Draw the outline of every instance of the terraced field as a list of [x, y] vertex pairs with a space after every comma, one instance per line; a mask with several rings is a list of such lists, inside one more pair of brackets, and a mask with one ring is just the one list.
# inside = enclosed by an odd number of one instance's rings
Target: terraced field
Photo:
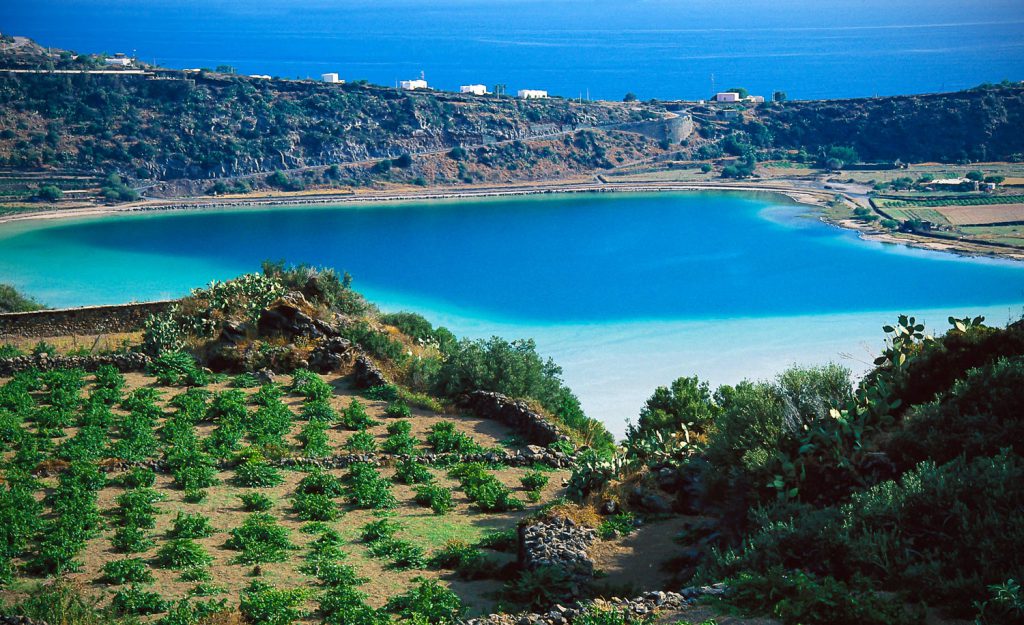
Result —
[[[104, 369], [94, 375], [79, 371], [31, 372], [0, 380], [0, 422], [5, 488], [0, 489], [0, 532], [5, 546], [0, 571], [9, 581], [0, 598], [14, 601], [53, 576], [63, 577], [117, 612], [156, 621], [168, 610], [194, 615], [239, 607], [249, 622], [260, 622], [260, 605], [290, 606], [300, 623], [391, 622], [387, 612], [402, 612], [397, 596], [437, 581], [457, 594], [472, 613], [493, 609], [501, 571], [515, 556], [484, 547], [514, 548], [514, 524], [562, 494], [561, 482], [569, 473], [544, 466], [508, 466], [499, 462], [418, 462], [419, 455], [440, 451], [455, 455], [522, 448], [511, 429], [492, 421], [409, 406], [378, 388], [368, 397], [355, 394], [349, 377], [301, 372], [258, 387], [249, 375], [189, 387], [161, 385], [152, 377]], [[332, 458], [323, 468], [286, 461], [299, 457]], [[348, 621], [353, 614], [372, 615], [375, 621]]]

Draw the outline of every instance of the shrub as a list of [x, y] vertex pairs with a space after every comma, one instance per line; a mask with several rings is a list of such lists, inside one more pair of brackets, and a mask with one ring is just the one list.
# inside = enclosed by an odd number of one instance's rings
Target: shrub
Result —
[[429, 506], [435, 514], [442, 515], [452, 510], [455, 506], [452, 495], [452, 491], [445, 487], [435, 484], [427, 484], [416, 488], [415, 501], [419, 504], [425, 506]]
[[[653, 617], [646, 615], [635, 615], [613, 608], [598, 607], [593, 605], [586, 608], [574, 621], [575, 625], [647, 625], [653, 622]], [[715, 621], [708, 620], [700, 625], [715, 625]], [[675, 625], [684, 625], [682, 620]]]
[[387, 430], [389, 435], [382, 445], [383, 450], [390, 453], [397, 454], [411, 455], [416, 453], [419, 441], [411, 435], [411, 423], [406, 420], [401, 420], [389, 424]]
[[292, 382], [290, 389], [291, 393], [301, 395], [310, 401], [327, 401], [333, 394], [333, 388], [317, 374], [305, 369], [298, 369], [293, 373]]
[[387, 518], [365, 524], [361, 530], [361, 539], [365, 542], [375, 542], [380, 540], [393, 538], [396, 533], [402, 529], [402, 524]]
[[205, 567], [214, 561], [202, 546], [190, 539], [180, 538], [170, 540], [164, 543], [158, 551], [154, 560], [155, 565], [162, 568], [184, 569], [189, 568]]
[[329, 425], [335, 423], [339, 418], [338, 414], [327, 400], [313, 400], [305, 403], [300, 414], [300, 418], [312, 422], [316, 422]]
[[373, 426], [376, 422], [372, 420], [366, 411], [364, 406], [358, 400], [353, 398], [347, 408], [343, 411], [341, 419], [343, 426], [350, 430], [364, 430], [369, 427]]
[[404, 594], [393, 597], [386, 603], [386, 609], [397, 614], [406, 619], [413, 620], [419, 617], [432, 624], [447, 624], [456, 622], [466, 611], [460, 599], [455, 593], [441, 585], [438, 581], [418, 577], [413, 579], [418, 585]]
[[264, 488], [276, 486], [283, 482], [283, 478], [278, 470], [266, 462], [260, 452], [251, 449], [248, 453], [244, 454], [241, 462], [235, 469], [235, 481], [239, 486]]
[[433, 553], [428, 562], [429, 567], [436, 569], [457, 569], [474, 565], [478, 561], [484, 558], [483, 554], [477, 548], [459, 540], [449, 540], [438, 550]]
[[542, 610], [556, 604], [565, 604], [571, 601], [574, 595], [573, 587], [574, 583], [570, 576], [562, 567], [546, 566], [530, 570], [524, 570], [515, 579], [508, 581], [502, 591], [502, 596], [513, 602], [526, 606], [529, 610]]
[[457, 453], [464, 454], [477, 452], [482, 449], [474, 440], [464, 433], [457, 431], [455, 424], [448, 421], [441, 421], [432, 426], [426, 439], [428, 444], [432, 446], [437, 453]]
[[299, 518], [305, 521], [330, 521], [336, 519], [339, 515], [339, 511], [337, 507], [334, 503], [328, 496], [320, 494], [307, 494], [301, 493], [294, 496], [292, 500], [292, 507]]
[[632, 533], [636, 528], [636, 517], [631, 513], [625, 512], [605, 517], [602, 521], [598, 528], [598, 534], [604, 540], [609, 540]]
[[287, 529], [279, 525], [273, 516], [262, 512], [256, 512], [251, 514], [240, 527], [231, 530], [229, 540], [224, 544], [227, 548], [236, 550], [241, 552], [236, 559], [240, 563], [252, 564], [284, 561], [287, 557], [287, 552], [293, 548], [289, 538], [289, 533]]
[[364, 431], [359, 431], [351, 435], [345, 442], [345, 448], [351, 451], [364, 452], [375, 452], [377, 449], [376, 437], [371, 433]]
[[145, 531], [137, 527], [131, 526], [127, 527], [120, 527], [116, 529], [111, 539], [111, 543], [115, 551], [122, 553], [138, 553], [145, 552], [155, 544], [153, 540], [146, 535]]
[[166, 611], [169, 604], [156, 592], [143, 590], [133, 585], [115, 593], [110, 606], [115, 613], [123, 615], [142, 615], [155, 614]]
[[484, 535], [478, 542], [477, 546], [481, 548], [491, 549], [502, 552], [515, 552], [518, 548], [518, 535], [514, 528], [509, 529], [493, 531]]
[[543, 473], [536, 471], [529, 471], [520, 480], [523, 487], [528, 491], [531, 501], [538, 501], [540, 497], [540, 493], [549, 481], [549, 477]]
[[354, 463], [349, 469], [346, 479], [348, 486], [347, 494], [351, 503], [357, 507], [371, 509], [391, 509], [399, 505], [390, 489], [390, 482], [382, 478], [373, 467], [365, 463]]
[[273, 507], [273, 501], [267, 496], [261, 493], [246, 493], [238, 496], [242, 503], [244, 510], [251, 512], [261, 512], [269, 510]]
[[798, 623], [810, 625], [900, 625], [923, 622], [923, 614], [910, 614], [898, 600], [880, 598], [872, 592], [851, 590], [847, 585], [830, 577], [815, 578], [801, 571], [785, 572], [780, 568], [775, 568], [762, 575], [744, 573], [728, 582], [731, 589], [730, 602], [758, 614], [770, 613], [778, 617], [785, 623]]
[[524, 508], [523, 503], [511, 495], [511, 491], [486, 470], [485, 466], [480, 463], [465, 463], [456, 466], [450, 472], [451, 477], [459, 480], [463, 490], [471, 501], [474, 501], [481, 510], [487, 512], [499, 512]]
[[209, 518], [199, 513], [194, 514], [178, 512], [172, 523], [172, 527], [167, 534], [174, 538], [188, 538], [193, 539], [206, 537], [214, 534], [214, 529], [210, 523]]
[[407, 541], [391, 538], [375, 541], [369, 545], [372, 556], [390, 559], [389, 567], [400, 570], [423, 568], [426, 562], [426, 555], [422, 548]]
[[127, 558], [125, 559], [108, 561], [103, 566], [100, 581], [111, 584], [140, 583], [145, 584], [154, 582], [153, 575], [142, 559], [138, 558]]
[[162, 353], [147, 366], [147, 372], [155, 377], [161, 385], [172, 385], [205, 386], [209, 381], [209, 376], [197, 363], [193, 356], [183, 351], [167, 351]]
[[396, 466], [395, 478], [398, 482], [411, 485], [431, 482], [434, 478], [427, 467], [413, 458], [409, 458], [400, 461]]
[[276, 589], [265, 583], [254, 580], [241, 594], [239, 609], [245, 619], [249, 622], [264, 625], [290, 625], [307, 615], [302, 606], [309, 596], [308, 590], [302, 589], [290, 589], [284, 590]]
[[406, 419], [411, 417], [411, 411], [408, 405], [403, 400], [397, 400], [389, 403], [385, 410], [385, 417], [394, 418]]
[[299, 483], [297, 487], [297, 492], [307, 494], [319, 494], [334, 497], [341, 496], [345, 491], [339, 479], [329, 473], [316, 469], [307, 474]]

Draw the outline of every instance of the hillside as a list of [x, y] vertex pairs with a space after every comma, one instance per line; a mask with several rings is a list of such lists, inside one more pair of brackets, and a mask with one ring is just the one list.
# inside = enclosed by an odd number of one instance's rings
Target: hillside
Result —
[[[283, 170], [389, 159], [408, 154], [446, 152], [458, 146], [477, 146], [565, 135], [577, 130], [661, 118], [663, 114], [639, 105], [579, 102], [557, 98], [525, 101], [507, 97], [479, 97], [431, 91], [413, 92], [365, 84], [328, 84], [311, 81], [263, 79], [209, 71], [178, 71], [144, 66], [135, 73], [0, 73], [0, 164], [11, 168], [116, 172], [129, 179], [156, 180], [227, 178]], [[27, 43], [0, 51], [0, 65], [25, 70], [52, 68], [67, 72], [96, 71], [98, 61], [81, 56], [72, 61], [66, 52], [45, 52]]]
[[757, 107], [753, 117], [766, 128], [772, 147], [801, 150], [816, 154], [832, 145], [853, 147], [863, 160], [871, 162], [934, 162], [953, 163], [1024, 160], [1024, 135], [1019, 131], [1024, 125], [1024, 85], [992, 85], [959, 92], [927, 95], [838, 100], [786, 102], [782, 104]]

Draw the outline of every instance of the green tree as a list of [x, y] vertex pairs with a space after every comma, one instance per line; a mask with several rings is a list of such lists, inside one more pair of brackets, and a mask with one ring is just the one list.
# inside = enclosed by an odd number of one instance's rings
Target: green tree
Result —
[[980, 182], [984, 180], [984, 176], [983, 172], [974, 170], [976, 171], [971, 171], [966, 174], [966, 178], [971, 181]]
[[631, 92], [627, 92], [623, 98], [624, 103], [625, 102], [636, 102], [638, 98], [637, 97], [635, 93]]
[[55, 202], [63, 198], [63, 193], [61, 189], [54, 185], [50, 184], [40, 186], [36, 193], [36, 197], [41, 200], [49, 202]]
[[674, 433], [685, 426], [692, 431], [705, 432], [719, 412], [718, 406], [712, 401], [712, 397], [708, 384], [695, 377], [679, 377], [668, 387], [660, 386], [646, 402], [640, 412], [638, 425], [629, 427], [628, 434], [630, 438], [650, 432]]
[[737, 93], [741, 99], [743, 99], [749, 96], [749, 91], [745, 88], [739, 87], [737, 88], [730, 88], [726, 90], [727, 94], [729, 92]]
[[785, 91], [775, 91], [772, 96], [772, 100], [775, 102], [785, 102], [787, 99], [787, 95]]

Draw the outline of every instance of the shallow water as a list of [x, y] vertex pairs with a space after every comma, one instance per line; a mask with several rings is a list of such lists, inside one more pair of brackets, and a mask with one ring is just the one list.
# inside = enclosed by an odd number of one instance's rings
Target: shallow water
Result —
[[257, 269], [260, 260], [282, 258], [344, 269], [355, 277], [355, 287], [387, 310], [413, 309], [465, 336], [531, 336], [564, 367], [566, 379], [582, 398], [585, 407], [618, 434], [654, 387], [680, 375], [697, 373], [716, 384], [771, 375], [792, 363], [837, 360], [860, 371], [882, 344], [880, 327], [900, 312], [916, 313], [939, 330], [948, 315], [982, 314], [1003, 323], [1024, 311], [1024, 264], [962, 257], [869, 242], [805, 216], [804, 209], [772, 195], [710, 193], [574, 195], [322, 208], [292, 208], [137, 215], [59, 223], [9, 224], [0, 228], [0, 281], [11, 282], [52, 306], [119, 302], [181, 295], [191, 287]]

